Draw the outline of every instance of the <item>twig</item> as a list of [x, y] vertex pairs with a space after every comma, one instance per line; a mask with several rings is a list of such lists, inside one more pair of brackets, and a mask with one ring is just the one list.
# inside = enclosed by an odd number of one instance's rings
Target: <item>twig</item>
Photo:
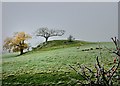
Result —
[[120, 60], [119, 59], [118, 64], [116, 68], [113, 72], [108, 80], [109, 82], [111, 80], [114, 74], [117, 70], [118, 69], [120, 64]]
[[83, 77], [84, 79], [88, 80], [88, 79], [78, 72], [75, 68], [70, 65], [69, 64], [70, 68], [71, 68], [79, 75]]
[[96, 57], [98, 67], [101, 69], [101, 66], [99, 62], [98, 55], [97, 58]]
[[88, 69], [90, 73], [94, 74], [94, 72], [89, 68], [85, 66], [86, 69]]
[[110, 73], [111, 69], [112, 71], [115, 66], [116, 65], [114, 65], [106, 72], [107, 73], [105, 74]]

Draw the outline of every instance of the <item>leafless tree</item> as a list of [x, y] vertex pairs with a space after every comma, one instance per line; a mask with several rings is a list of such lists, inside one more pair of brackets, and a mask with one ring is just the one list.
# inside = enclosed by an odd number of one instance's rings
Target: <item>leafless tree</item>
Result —
[[114, 75], [115, 75], [117, 71], [120, 66], [120, 45], [118, 44], [120, 44], [118, 39], [115, 37], [116, 38], [112, 38], [113, 44], [114, 42], [116, 49], [115, 47], [115, 51], [112, 52], [115, 53], [117, 56], [113, 66], [109, 69], [108, 70], [104, 68], [106, 67], [104, 65], [103, 67], [99, 61], [99, 57], [97, 55], [95, 67], [96, 71], [92, 71], [92, 69], [87, 67], [88, 66], [81, 66], [79, 63], [78, 66], [80, 67], [81, 71], [81, 73], [76, 70], [75, 68], [70, 65], [69, 65], [76, 73], [77, 71], [77, 75], [78, 74], [84, 78], [85, 80], [89, 82], [89, 84], [87, 85], [92, 86], [114, 86], [113, 81]]
[[36, 36], [40, 36], [45, 38], [45, 42], [47, 43], [49, 37], [57, 36], [61, 36], [64, 35], [65, 31], [66, 30], [58, 30], [48, 29], [47, 27], [43, 27], [38, 29], [37, 29], [35, 33]]

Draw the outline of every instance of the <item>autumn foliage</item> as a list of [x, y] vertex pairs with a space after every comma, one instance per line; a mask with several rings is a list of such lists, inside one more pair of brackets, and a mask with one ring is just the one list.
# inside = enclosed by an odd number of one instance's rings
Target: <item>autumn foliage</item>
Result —
[[17, 32], [12, 36], [14, 37], [9, 37], [4, 40], [3, 50], [4, 49], [5, 49], [9, 51], [10, 52], [11, 51], [16, 52], [20, 51], [20, 55], [24, 54], [23, 53], [23, 50], [28, 48], [28, 44], [25, 42], [32, 37], [28, 34], [24, 32]]

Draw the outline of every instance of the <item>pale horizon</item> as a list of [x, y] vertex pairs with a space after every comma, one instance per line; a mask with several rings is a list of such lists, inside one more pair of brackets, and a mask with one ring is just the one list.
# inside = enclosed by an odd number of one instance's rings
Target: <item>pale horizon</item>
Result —
[[[3, 33], [2, 31], [3, 40], [7, 37], [12, 36], [13, 33], [23, 31], [29, 34], [33, 34], [37, 29], [43, 27], [47, 27], [50, 29], [62, 29], [66, 31], [65, 35], [64, 35], [60, 37], [53, 37], [48, 40], [68, 39], [66, 38], [70, 35], [72, 35], [75, 39], [80, 40], [95, 42], [100, 41], [102, 42], [105, 41], [107, 42], [112, 40], [109, 38], [113, 37], [118, 36], [118, 10], [117, 2], [93, 2], [67, 2], [45, 2], [47, 3], [39, 2], [4, 2], [2, 3], [3, 25]], [[34, 37], [28, 42], [31, 42], [32, 46], [36, 46], [36, 44], [37, 44], [44, 41], [44, 38], [40, 37]]]

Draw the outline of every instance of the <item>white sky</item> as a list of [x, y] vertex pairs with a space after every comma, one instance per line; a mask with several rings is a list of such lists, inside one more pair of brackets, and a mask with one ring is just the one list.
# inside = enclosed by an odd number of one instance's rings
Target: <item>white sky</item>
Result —
[[0, 0], [3, 2], [116, 2], [120, 1], [120, 0]]
[[[110, 38], [118, 35], [118, 13], [117, 8], [118, 10], [117, 3], [118, 2], [112, 2], [116, 0], [109, 0], [111, 2], [101, 2], [96, 3], [92, 2], [82, 3], [84, 2], [68, 3], [54, 3], [44, 3], [40, 2], [36, 3], [24, 3], [26, 2], [20, 3], [10, 3], [4, 2], [2, 8], [3, 6], [2, 14], [3, 12], [3, 41], [6, 37], [11, 36], [12, 36], [13, 33], [19, 31], [24, 31], [30, 34], [34, 34], [32, 33], [37, 29], [41, 27], [47, 27], [51, 29], [55, 28], [56, 29], [62, 29], [66, 30], [66, 32], [64, 36], [60, 37], [54, 37], [51, 39], [66, 39], [70, 34], [74, 36], [77, 39], [89, 41], [111, 41], [111, 39]], [[37, 38], [34, 37], [30, 42], [34, 45], [39, 44], [37, 43], [42, 42], [45, 40], [44, 39], [39, 37]], [[109, 1], [107, 0], [105, 0], [103, 1]], [[87, 1], [89, 0], [85, 0]]]

